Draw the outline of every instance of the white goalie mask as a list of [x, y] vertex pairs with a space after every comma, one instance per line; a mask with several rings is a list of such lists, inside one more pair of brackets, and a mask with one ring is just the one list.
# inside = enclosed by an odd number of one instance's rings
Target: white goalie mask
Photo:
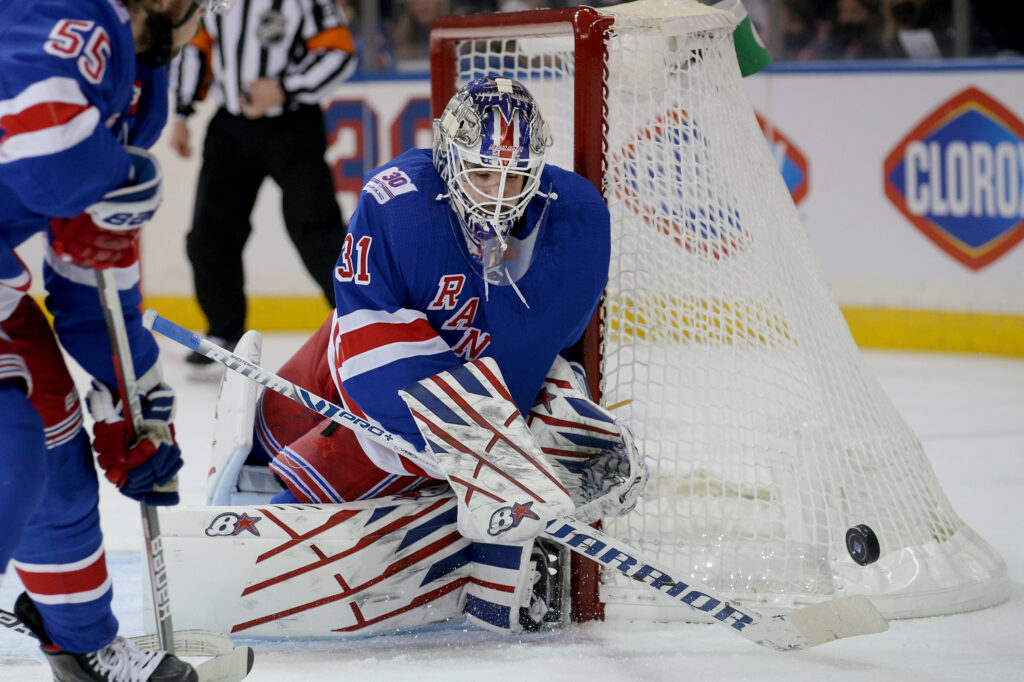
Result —
[[[510, 233], [532, 198], [538, 193], [547, 148], [551, 145], [551, 137], [532, 96], [522, 84], [509, 78], [488, 76], [473, 80], [460, 89], [448, 103], [441, 117], [434, 121], [433, 163], [447, 187], [450, 205], [458, 217], [472, 257], [481, 260], [487, 281], [488, 262], [500, 261], [507, 248]], [[515, 279], [504, 272], [498, 279]]]

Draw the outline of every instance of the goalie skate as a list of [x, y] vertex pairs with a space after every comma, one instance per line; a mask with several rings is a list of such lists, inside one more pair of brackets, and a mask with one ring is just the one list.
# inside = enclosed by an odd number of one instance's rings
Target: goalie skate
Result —
[[545, 627], [555, 627], [568, 624], [570, 615], [569, 550], [545, 538], [536, 538], [531, 550], [528, 577], [529, 585], [528, 602], [519, 610], [519, 621], [523, 631], [535, 631]]

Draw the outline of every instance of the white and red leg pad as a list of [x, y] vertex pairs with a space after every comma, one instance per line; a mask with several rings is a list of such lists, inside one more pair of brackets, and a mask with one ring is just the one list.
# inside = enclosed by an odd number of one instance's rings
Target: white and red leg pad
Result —
[[[471, 542], [456, 530], [456, 503], [447, 486], [442, 483], [400, 495], [337, 505], [266, 505], [164, 509], [161, 514], [162, 537], [175, 627], [208, 629], [245, 637], [331, 637], [389, 632], [462, 616], [472, 561]], [[502, 575], [487, 575], [500, 587]], [[143, 621], [151, 624], [151, 613]]]
[[496, 363], [490, 358], [482, 358], [415, 383], [398, 392], [411, 411], [431, 453], [450, 483], [459, 503], [459, 530], [469, 538], [488, 542], [517, 543], [536, 537], [551, 520], [571, 513], [574, 507], [568, 492], [541, 451], [524, 419], [513, 402]]
[[[264, 387], [236, 372], [224, 372], [216, 405], [214, 433], [206, 491], [206, 504], [211, 505], [241, 505], [265, 502], [282, 489], [265, 465], [253, 466], [244, 464], [252, 448], [255, 419], [259, 396]], [[235, 347], [234, 353], [255, 364], [259, 364], [261, 359], [262, 336], [257, 330], [250, 330], [243, 335]]]
[[520, 631], [519, 608], [527, 603], [532, 585], [532, 572], [528, 570], [530, 553], [533, 540], [522, 543], [509, 545], [478, 542], [474, 542], [471, 549], [470, 580], [466, 591], [465, 614], [469, 622], [492, 631]]

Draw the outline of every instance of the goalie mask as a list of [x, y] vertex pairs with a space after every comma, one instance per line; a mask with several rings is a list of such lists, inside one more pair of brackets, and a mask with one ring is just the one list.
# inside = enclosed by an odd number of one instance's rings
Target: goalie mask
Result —
[[[530, 201], [538, 192], [547, 149], [551, 144], [551, 137], [532, 96], [522, 84], [509, 78], [487, 76], [473, 80], [460, 89], [449, 102], [440, 118], [434, 121], [433, 163], [447, 187], [450, 205], [457, 216], [472, 257], [481, 264], [485, 281], [497, 285], [513, 283], [521, 273], [511, 273], [501, 264], [508, 259], [507, 251], [513, 226], [524, 214]], [[515, 259], [521, 268], [530, 262], [529, 253], [522, 253], [524, 244], [520, 243]]]

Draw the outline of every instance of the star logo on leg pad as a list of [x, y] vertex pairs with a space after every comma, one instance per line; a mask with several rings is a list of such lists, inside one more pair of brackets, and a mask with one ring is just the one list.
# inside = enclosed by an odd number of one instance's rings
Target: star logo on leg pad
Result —
[[523, 519], [528, 519], [539, 520], [540, 518], [538, 514], [531, 509], [533, 501], [523, 504], [519, 503], [515, 503], [510, 507], [501, 507], [492, 514], [488, 530], [489, 535], [496, 536], [520, 525]]

